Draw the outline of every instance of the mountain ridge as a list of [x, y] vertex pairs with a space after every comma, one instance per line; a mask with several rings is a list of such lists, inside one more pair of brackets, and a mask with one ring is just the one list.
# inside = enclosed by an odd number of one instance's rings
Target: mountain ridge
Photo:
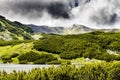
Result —
[[57, 27], [52, 27], [44, 25], [42, 26], [37, 26], [32, 24], [27, 26], [30, 27], [34, 32], [39, 33], [47, 33], [60, 34], [66, 34], [64, 35], [69, 34], [81, 34], [95, 31], [109, 32], [119, 32], [120, 30], [120, 29], [115, 28], [113, 29], [96, 29], [92, 28], [82, 25], [75, 24], [71, 27], [59, 27], [55, 26]]
[[[38, 41], [39, 37], [39, 34], [43, 33], [51, 34], [49, 33], [56, 34], [64, 35], [73, 34], [81, 34], [95, 31], [110, 32], [119, 32], [120, 30], [120, 29], [96, 29], [92, 28], [82, 25], [76, 24], [72, 25], [72, 27], [59, 26], [55, 26], [54, 28], [54, 26], [50, 27], [48, 24], [48, 26], [44, 25], [39, 26], [31, 24], [23, 24], [19, 22], [15, 21], [13, 22], [0, 15], [0, 40], [26, 40], [37, 39]], [[38, 35], [33, 36], [35, 35], [33, 34], [38, 34]]]
[[13, 22], [0, 15], [0, 40], [21, 40], [32, 39], [31, 33], [32, 34], [33, 33], [32, 29], [21, 23], [16, 21]]

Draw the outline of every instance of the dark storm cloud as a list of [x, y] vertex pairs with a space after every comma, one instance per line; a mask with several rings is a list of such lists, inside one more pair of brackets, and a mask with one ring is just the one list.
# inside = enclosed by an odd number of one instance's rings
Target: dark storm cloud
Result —
[[98, 3], [104, 6], [99, 7], [99, 5], [98, 4], [99, 9], [98, 7], [97, 10], [93, 15], [92, 14], [90, 19], [97, 24], [100, 24], [98, 25], [103, 24], [101, 25], [106, 25], [110, 26], [111, 24], [113, 27], [116, 23], [118, 26], [120, 19], [120, 0], [106, 0], [106, 3], [105, 0], [101, 0], [101, 3]]
[[13, 0], [14, 1], [10, 0], [12, 1], [7, 2], [7, 4], [6, 4], [8, 8], [7, 12], [8, 11], [10, 11], [10, 12], [24, 16], [26, 16], [30, 18], [38, 18], [43, 17], [41, 16], [45, 13], [43, 12], [48, 12], [52, 17], [57, 18], [63, 18], [68, 19], [69, 17], [69, 11], [68, 7], [65, 2], [61, 1], [47, 0], [42, 1], [38, 0], [33, 1], [31, 0], [20, 0], [22, 1], [15, 0], [17, 1]]
[[[119, 27], [120, 25], [120, 0], [0, 0], [0, 15], [4, 16], [10, 20], [14, 21], [18, 21], [23, 23], [26, 24], [34, 24], [41, 25], [58, 26], [63, 26], [68, 27], [72, 25], [73, 24], [79, 24], [89, 26], [96, 28], [102, 27], [104, 28], [108, 28]], [[76, 3], [80, 6], [75, 7]], [[79, 1], [79, 5], [78, 3]], [[75, 2], [76, 1], [78, 2]], [[71, 7], [73, 8], [70, 8]]]
[[57, 2], [50, 4], [47, 8], [48, 11], [51, 15], [52, 13], [53, 18], [55, 16], [57, 18], [61, 17], [65, 18], [69, 18], [69, 12], [67, 8], [67, 6], [62, 3], [58, 2]]
[[106, 24], [111, 25], [115, 23], [118, 17], [116, 13], [109, 13], [108, 9], [104, 8], [102, 9], [97, 12], [97, 14], [92, 15], [91, 20], [92, 20], [98, 24]]

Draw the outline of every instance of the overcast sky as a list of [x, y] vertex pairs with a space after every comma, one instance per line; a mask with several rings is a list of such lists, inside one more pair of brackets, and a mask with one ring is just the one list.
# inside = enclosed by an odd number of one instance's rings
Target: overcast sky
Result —
[[15, 20], [28, 24], [43, 24], [45, 23], [46, 25], [45, 20], [46, 20], [48, 24], [52, 24], [49, 22], [52, 22], [47, 20], [49, 19], [55, 21], [59, 19], [64, 19], [66, 20], [70, 18], [68, 6], [68, 4], [67, 0], [0, 0], [0, 15], [2, 15], [8, 18], [9, 19], [14, 21]]
[[84, 25], [89, 27], [98, 28], [120, 28], [120, 0], [79, 0], [80, 2], [80, 6], [72, 9], [73, 10], [69, 9], [69, 2], [67, 1], [75, 1], [73, 0], [0, 0], [0, 15], [2, 15], [9, 19], [13, 21], [17, 21], [21, 22], [25, 24], [32, 24], [41, 25], [58, 26], [63, 26], [68, 27], [73, 24], [79, 24]]

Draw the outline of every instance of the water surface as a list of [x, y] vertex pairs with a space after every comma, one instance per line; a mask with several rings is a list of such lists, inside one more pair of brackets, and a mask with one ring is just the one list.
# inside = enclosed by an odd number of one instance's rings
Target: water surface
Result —
[[[28, 72], [30, 70], [34, 68], [48, 68], [54, 66], [52, 65], [36, 65], [24, 64], [20, 65], [22, 64], [0, 64], [0, 71], [3, 71], [4, 70], [8, 73], [12, 72], [13, 70], [20, 71], [24, 71]], [[54, 65], [56, 67], [60, 65]]]

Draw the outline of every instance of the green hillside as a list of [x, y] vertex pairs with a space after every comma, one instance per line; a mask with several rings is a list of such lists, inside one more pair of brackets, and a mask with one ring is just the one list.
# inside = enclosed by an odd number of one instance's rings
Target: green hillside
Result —
[[120, 33], [101, 32], [97, 31], [95, 32], [87, 33], [83, 34], [73, 35], [64, 35], [46, 34], [40, 34], [44, 37], [42, 37], [38, 40], [30, 40], [18, 41], [20, 40], [14, 41], [0, 41], [0, 58], [2, 62], [7, 63], [7, 62], [11, 63], [17, 63], [24, 64], [28, 63], [37, 64], [59, 64], [63, 63], [70, 64], [70, 63], [77, 64], [86, 64], [85, 60], [87, 59], [88, 60], [87, 63], [93, 61], [97, 62], [106, 61], [108, 62], [113, 61], [119, 61], [120, 59]]
[[[5, 63], [13, 63], [28, 64], [26, 63], [35, 64], [59, 64], [68, 63], [66, 64], [75, 63], [81, 63], [86, 64], [84, 61], [85, 59], [98, 61], [99, 63], [99, 59], [101, 63], [101, 61], [119, 61], [120, 59], [120, 32], [107, 32], [95, 31], [87, 33], [81, 34], [62, 35], [54, 34], [43, 34], [45, 33], [40, 34], [36, 34], [27, 26], [15, 21], [15, 22], [10, 21], [5, 18], [6, 17], [0, 16], [0, 62]], [[83, 62], [80, 61], [83, 60]]]
[[33, 48], [34, 44], [35, 41], [26, 40], [24, 41], [0, 41], [0, 62], [3, 63], [9, 63], [20, 64], [18, 63], [23, 64], [28, 64], [26, 63], [33, 64], [44, 64], [48, 62], [54, 61], [55, 59], [55, 61], [59, 59], [59, 55], [52, 54], [47, 52], [42, 51], [38, 51]]
[[45, 51], [51, 53], [58, 54], [63, 59], [74, 59], [78, 58], [83, 57], [91, 59], [96, 59], [108, 61], [120, 60], [120, 33], [101, 32], [97, 31], [95, 32], [88, 33], [84, 34], [72, 35], [45, 35], [44, 33], [44, 37], [40, 40], [35, 43], [34, 48], [39, 51]]
[[14, 22], [7, 20], [5, 17], [1, 16], [0, 17], [0, 40], [28, 40], [32, 39], [31, 34], [32, 33], [34, 32], [30, 29], [32, 28], [28, 28], [27, 26], [20, 23], [16, 21]]

